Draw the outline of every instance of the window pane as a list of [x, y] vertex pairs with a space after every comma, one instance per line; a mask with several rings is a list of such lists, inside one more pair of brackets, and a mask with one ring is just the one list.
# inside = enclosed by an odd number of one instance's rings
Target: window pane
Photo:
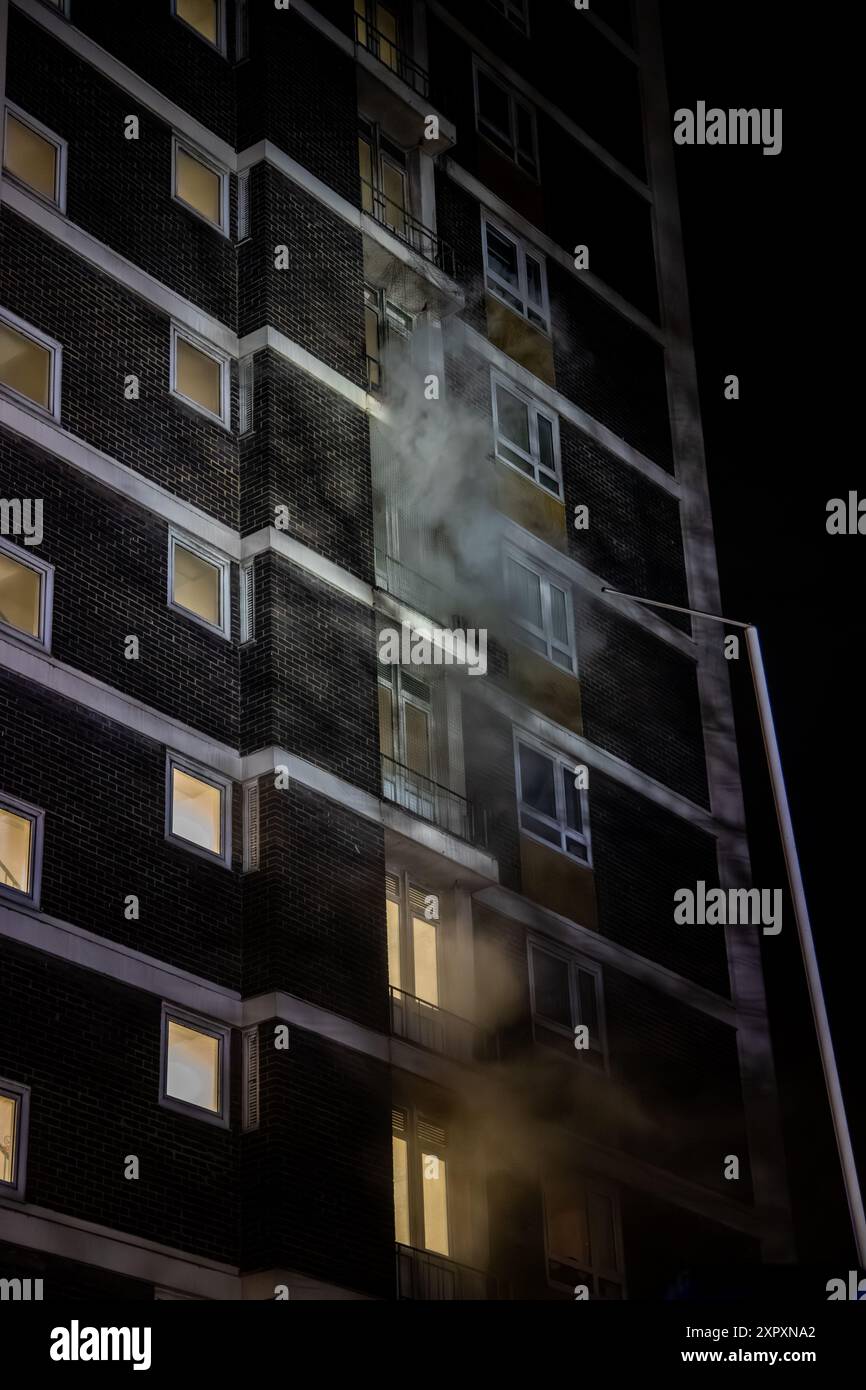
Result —
[[42, 578], [40, 573], [0, 552], [0, 622], [37, 639], [40, 635], [41, 586]]
[[32, 821], [0, 807], [0, 884], [26, 894], [31, 892], [31, 863]]
[[405, 185], [403, 173], [388, 162], [383, 161], [382, 168], [383, 194], [385, 198], [384, 217], [387, 225], [397, 231], [402, 235], [405, 231]]
[[377, 3], [376, 10], [376, 27], [378, 31], [378, 55], [382, 63], [396, 71], [398, 64], [397, 46], [398, 40], [397, 21], [393, 13], [382, 5]]
[[611, 1199], [604, 1194], [589, 1192], [589, 1208], [593, 1265], [595, 1269], [617, 1270], [613, 1205]]
[[569, 827], [577, 831], [582, 831], [583, 825], [583, 819], [581, 797], [574, 785], [574, 776], [566, 769], [560, 769], [564, 782], [566, 813], [566, 822]]
[[530, 302], [541, 308], [543, 304], [542, 277], [541, 263], [533, 257], [527, 254], [526, 259], [528, 295]]
[[398, 903], [388, 898], [386, 903], [387, 917], [387, 936], [389, 975], [389, 984], [396, 989], [402, 989], [402, 979], [400, 949], [400, 909]]
[[175, 603], [218, 627], [221, 620], [221, 600], [222, 574], [218, 567], [182, 545], [174, 544], [174, 557], [173, 598]]
[[406, 702], [404, 709], [406, 740], [406, 765], [412, 771], [426, 778], [430, 777], [429, 732], [429, 723], [427, 713]]
[[543, 624], [542, 607], [541, 584], [538, 576], [509, 557], [508, 567], [510, 599], [515, 606], [517, 616], [539, 628]]
[[171, 824], [172, 834], [218, 855], [221, 851], [221, 806], [222, 798], [220, 788], [205, 782], [176, 767], [172, 769], [172, 815]]
[[500, 142], [510, 149], [511, 144], [510, 129], [509, 96], [498, 85], [493, 82], [485, 72], [478, 70], [478, 81], [479, 116], [486, 125], [491, 126], [500, 137]]
[[46, 409], [50, 406], [50, 384], [51, 354], [45, 347], [6, 324], [0, 322], [0, 382], [14, 390]]
[[554, 780], [554, 765], [550, 758], [522, 744], [519, 747], [522, 799], [525, 804], [555, 820], [556, 816], [556, 800]]
[[366, 351], [368, 357], [378, 363], [379, 351], [379, 340], [378, 315], [376, 311], [368, 306], [365, 310], [365, 329]]
[[393, 717], [392, 712], [392, 692], [386, 687], [379, 683], [378, 690], [379, 716], [380, 746], [382, 755], [387, 759], [394, 759]]
[[547, 1219], [549, 1252], [552, 1257], [584, 1265], [590, 1263], [590, 1246], [585, 1197], [579, 1185], [573, 1184], [570, 1191], [564, 1182], [545, 1186], [545, 1206]]
[[492, 227], [487, 225], [487, 234], [488, 260], [491, 269], [496, 275], [515, 288], [519, 289], [519, 279], [517, 246], [502, 236]]
[[355, 32], [357, 41], [363, 46], [367, 46], [368, 40], [367, 35], [366, 12], [366, 0], [354, 0], [354, 9], [356, 17], [355, 26]]
[[444, 1159], [437, 1155], [422, 1154], [422, 1180], [424, 1227], [424, 1243], [427, 1250], [446, 1256], [449, 1256], [449, 1245], [447, 1211], [446, 1166]]
[[516, 101], [516, 126], [518, 150], [527, 156], [530, 162], [534, 165], [534, 123], [532, 113], [520, 103]]
[[217, 0], [176, 0], [176, 12], [178, 17], [182, 19], [206, 39], [215, 44], [218, 40], [218, 5]]
[[428, 1003], [438, 1006], [437, 929], [436, 923], [422, 918], [413, 917], [414, 989], [414, 995]]
[[220, 1113], [219, 1039], [169, 1019], [168, 1028], [168, 1048], [166, 1082], [166, 1094], [170, 1097], [215, 1113]]
[[0, 1182], [11, 1183], [14, 1179], [15, 1157], [15, 1140], [17, 1104], [15, 1100], [5, 1095], [0, 1095]]
[[569, 968], [566, 962], [534, 948], [532, 952], [536, 1013], [544, 1018], [568, 1028], [572, 1027], [572, 1018], [569, 991]]
[[4, 164], [7, 170], [39, 194], [54, 201], [56, 194], [57, 147], [16, 118], [11, 112], [7, 112], [5, 137]]
[[556, 471], [555, 455], [553, 437], [553, 427], [551, 421], [539, 413], [537, 417], [540, 463], [552, 473]]
[[528, 454], [530, 451], [529, 411], [527, 405], [502, 386], [497, 385], [497, 414], [500, 433], [510, 442]]
[[406, 1245], [411, 1245], [409, 1210], [408, 1151], [407, 1140], [392, 1135], [395, 1226], [395, 1237], [397, 1242]]
[[556, 846], [561, 848], [561, 832], [556, 828], [522, 811], [521, 816], [521, 825], [523, 829]]
[[505, 445], [500, 440], [498, 444], [497, 451], [498, 455], [504, 459], [508, 460], [511, 464], [529, 477], [534, 477], [534, 471], [531, 463], [527, 459], [523, 458], [512, 449]]
[[179, 147], [176, 150], [176, 196], [211, 222], [217, 225], [221, 225], [221, 176]]
[[567, 600], [565, 592], [551, 584], [550, 588], [552, 633], [554, 639], [564, 645], [568, 645], [569, 639], [567, 615]]
[[595, 977], [586, 971], [578, 970], [578, 978], [580, 1017], [580, 1022], [587, 1026], [592, 1037], [598, 1037], [598, 1016], [596, 982]]
[[216, 415], [221, 415], [221, 364], [179, 336], [176, 341], [176, 388], [178, 392]]

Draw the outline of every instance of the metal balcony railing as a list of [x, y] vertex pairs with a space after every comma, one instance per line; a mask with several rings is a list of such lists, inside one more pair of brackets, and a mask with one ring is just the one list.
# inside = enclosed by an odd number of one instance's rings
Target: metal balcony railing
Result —
[[391, 1025], [393, 1035], [454, 1060], [466, 1062], [495, 1060], [497, 1052], [495, 1035], [484, 1030], [469, 1021], [392, 986], [390, 990], [391, 1000]]
[[355, 13], [355, 43], [367, 51], [421, 96], [425, 98], [429, 97], [429, 76], [426, 70], [412, 59], [395, 41], [369, 23], [367, 18]]
[[452, 248], [430, 229], [413, 216], [402, 204], [388, 196], [368, 180], [362, 178], [362, 209], [374, 218], [374, 220], [451, 278], [456, 278], [456, 260]]
[[442, 1256], [397, 1243], [396, 1248], [398, 1298], [433, 1301], [497, 1301], [507, 1297], [506, 1287], [502, 1283], [483, 1271], [461, 1265]]
[[478, 809], [464, 797], [382, 754], [381, 761], [383, 796], [415, 815], [480, 848], [487, 846], [487, 823], [486, 812]]

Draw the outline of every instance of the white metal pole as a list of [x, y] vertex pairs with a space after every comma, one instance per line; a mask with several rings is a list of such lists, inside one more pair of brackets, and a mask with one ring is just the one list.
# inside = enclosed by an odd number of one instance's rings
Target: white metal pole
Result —
[[784, 854], [810, 1000], [853, 1230], [859, 1267], [866, 1268], [866, 1218], [826, 1009], [779, 752], [757, 627], [746, 627], [747, 646]]

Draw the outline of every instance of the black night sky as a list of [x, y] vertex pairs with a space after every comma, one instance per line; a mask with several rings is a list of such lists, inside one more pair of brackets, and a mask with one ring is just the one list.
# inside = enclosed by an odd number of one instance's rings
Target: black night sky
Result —
[[[862, 1060], [863, 913], [859, 882], [862, 814], [849, 812], [864, 773], [860, 691], [854, 677], [856, 657], [864, 648], [862, 580], [866, 538], [826, 534], [826, 503], [863, 483], [864, 472], [855, 452], [824, 431], [818, 412], [840, 395], [838, 362], [823, 353], [812, 320], [830, 263], [813, 239], [820, 208], [821, 165], [815, 159], [804, 182], [810, 126], [782, 88], [793, 12], [782, 0], [754, 0], [746, 6], [662, 0], [672, 111], [705, 100], [709, 106], [784, 108], [784, 151], [775, 159], [754, 148], [684, 147], [678, 151], [678, 170], [705, 433], [725, 612], [759, 626], [830, 1019], [861, 1173], [866, 1172], [866, 1141], [860, 1080]], [[853, 1251], [792, 914], [787, 902], [783, 934], [764, 941], [770, 1011], [783, 1106], [800, 1259], [806, 1265], [853, 1267]], [[775, 888], [786, 881], [745, 656], [732, 666], [755, 884]], [[722, 382], [732, 372], [740, 377], [741, 401], [725, 401]]]

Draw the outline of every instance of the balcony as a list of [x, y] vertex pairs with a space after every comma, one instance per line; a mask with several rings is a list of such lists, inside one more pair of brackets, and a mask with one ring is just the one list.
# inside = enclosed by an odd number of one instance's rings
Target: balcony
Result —
[[456, 259], [450, 246], [416, 218], [403, 206], [367, 180], [362, 179], [362, 209], [378, 224], [448, 277], [452, 282], [455, 278]]
[[[360, 104], [368, 115], [377, 121], [404, 149], [420, 147], [430, 156], [449, 150], [456, 142], [456, 132], [452, 122], [430, 107], [430, 86], [428, 72], [414, 60], [393, 34], [387, 35], [372, 25], [367, 17], [355, 13], [355, 50], [358, 67], [358, 84]], [[429, 115], [438, 115], [439, 136], [429, 140], [425, 127]]]
[[433, 1052], [461, 1062], [492, 1061], [498, 1056], [496, 1037], [467, 1020], [391, 986], [391, 1026], [393, 1035]]
[[498, 1301], [508, 1296], [501, 1282], [484, 1272], [457, 1263], [439, 1255], [396, 1244], [398, 1298], [426, 1301]]
[[383, 797], [419, 818], [480, 849], [487, 848], [487, 812], [478, 809], [463, 796], [382, 755], [381, 762]]

